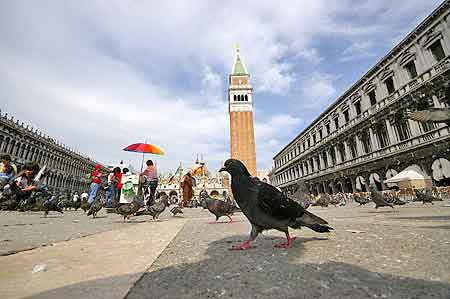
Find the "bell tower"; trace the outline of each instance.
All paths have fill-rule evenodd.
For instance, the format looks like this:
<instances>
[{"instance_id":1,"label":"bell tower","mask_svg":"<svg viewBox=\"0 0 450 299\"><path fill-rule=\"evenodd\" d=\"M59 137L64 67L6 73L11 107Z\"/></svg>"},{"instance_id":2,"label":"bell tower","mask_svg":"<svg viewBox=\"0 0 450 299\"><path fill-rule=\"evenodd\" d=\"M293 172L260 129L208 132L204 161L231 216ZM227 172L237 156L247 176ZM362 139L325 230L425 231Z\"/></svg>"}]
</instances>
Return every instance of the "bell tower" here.
<instances>
[{"instance_id":1,"label":"bell tower","mask_svg":"<svg viewBox=\"0 0 450 299\"><path fill-rule=\"evenodd\" d=\"M230 136L231 158L237 159L243 162L252 176L256 176L256 155L254 131L253 118L253 105L252 88L249 81L250 76L240 56L239 46L236 46L235 51L234 63L229 79L228 98L229 104L230 126Z\"/></svg>"}]
</instances>

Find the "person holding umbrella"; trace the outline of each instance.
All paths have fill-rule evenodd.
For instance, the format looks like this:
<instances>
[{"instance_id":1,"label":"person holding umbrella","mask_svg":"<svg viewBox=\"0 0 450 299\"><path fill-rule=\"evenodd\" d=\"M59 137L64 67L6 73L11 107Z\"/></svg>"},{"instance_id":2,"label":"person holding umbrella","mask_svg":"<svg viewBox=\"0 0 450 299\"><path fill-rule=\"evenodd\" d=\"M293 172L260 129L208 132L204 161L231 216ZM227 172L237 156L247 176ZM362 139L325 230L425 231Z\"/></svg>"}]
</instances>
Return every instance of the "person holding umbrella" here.
<instances>
[{"instance_id":1,"label":"person holding umbrella","mask_svg":"<svg viewBox=\"0 0 450 299\"><path fill-rule=\"evenodd\" d=\"M151 206L154 203L156 190L158 185L158 180L157 169L152 160L147 160L146 163L147 167L146 168L141 174L141 175L146 177L148 186L149 186L150 190L150 194L149 198L147 202L147 206Z\"/></svg>"}]
</instances>

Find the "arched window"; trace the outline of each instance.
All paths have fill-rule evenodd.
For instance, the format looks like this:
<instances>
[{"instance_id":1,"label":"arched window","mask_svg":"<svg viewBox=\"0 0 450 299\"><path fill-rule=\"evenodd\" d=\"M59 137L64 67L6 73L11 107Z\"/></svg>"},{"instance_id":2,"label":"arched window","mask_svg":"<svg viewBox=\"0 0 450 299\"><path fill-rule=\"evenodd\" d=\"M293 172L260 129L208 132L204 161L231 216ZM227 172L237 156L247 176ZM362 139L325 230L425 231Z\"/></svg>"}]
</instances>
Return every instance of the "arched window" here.
<instances>
[{"instance_id":1,"label":"arched window","mask_svg":"<svg viewBox=\"0 0 450 299\"><path fill-rule=\"evenodd\" d=\"M241 95L238 95L238 101L242 101Z\"/></svg>"},{"instance_id":2,"label":"arched window","mask_svg":"<svg viewBox=\"0 0 450 299\"><path fill-rule=\"evenodd\" d=\"M245 95L245 101L248 101L248 95Z\"/></svg>"},{"instance_id":3,"label":"arched window","mask_svg":"<svg viewBox=\"0 0 450 299\"><path fill-rule=\"evenodd\" d=\"M234 101L238 100L237 99L236 95L234 95Z\"/></svg>"}]
</instances>

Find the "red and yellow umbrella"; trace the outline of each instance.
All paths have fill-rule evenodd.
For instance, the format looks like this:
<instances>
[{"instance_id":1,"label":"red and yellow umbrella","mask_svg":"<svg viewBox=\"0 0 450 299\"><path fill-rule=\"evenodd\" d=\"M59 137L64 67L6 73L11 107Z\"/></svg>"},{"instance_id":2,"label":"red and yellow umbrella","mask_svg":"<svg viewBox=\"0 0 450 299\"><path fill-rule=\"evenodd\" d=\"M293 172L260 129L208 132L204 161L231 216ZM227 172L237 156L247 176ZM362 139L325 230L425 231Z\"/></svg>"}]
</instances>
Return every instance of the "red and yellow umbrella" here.
<instances>
[{"instance_id":1,"label":"red and yellow umbrella","mask_svg":"<svg viewBox=\"0 0 450 299\"><path fill-rule=\"evenodd\" d=\"M160 148L155 145L144 143L136 143L128 146L123 149L125 151L142 153L143 157L142 155L141 172L142 172L144 161L144 156L146 153L151 154L164 155L164 151Z\"/></svg>"},{"instance_id":2,"label":"red and yellow umbrella","mask_svg":"<svg viewBox=\"0 0 450 299\"><path fill-rule=\"evenodd\" d=\"M164 155L164 151L160 148L155 145L144 143L136 143L128 146L123 149L125 151L135 152L144 153L155 154L160 155Z\"/></svg>"}]
</instances>

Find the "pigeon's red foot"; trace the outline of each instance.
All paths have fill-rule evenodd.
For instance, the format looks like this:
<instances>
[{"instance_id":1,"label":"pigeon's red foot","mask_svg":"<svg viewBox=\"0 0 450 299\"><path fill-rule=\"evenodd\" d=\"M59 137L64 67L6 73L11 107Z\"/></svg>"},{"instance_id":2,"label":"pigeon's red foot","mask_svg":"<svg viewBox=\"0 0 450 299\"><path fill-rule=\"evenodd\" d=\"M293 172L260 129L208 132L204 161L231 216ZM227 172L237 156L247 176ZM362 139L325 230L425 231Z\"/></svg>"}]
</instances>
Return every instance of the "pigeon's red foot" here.
<instances>
[{"instance_id":1,"label":"pigeon's red foot","mask_svg":"<svg viewBox=\"0 0 450 299\"><path fill-rule=\"evenodd\" d=\"M278 248L291 248L293 244L293 241L297 238L295 237L290 237L287 242L278 244L273 247Z\"/></svg>"},{"instance_id":2,"label":"pigeon's red foot","mask_svg":"<svg viewBox=\"0 0 450 299\"><path fill-rule=\"evenodd\" d=\"M236 245L231 247L230 250L246 250L252 248L251 243L251 241L246 241L238 245Z\"/></svg>"},{"instance_id":3,"label":"pigeon's red foot","mask_svg":"<svg viewBox=\"0 0 450 299\"><path fill-rule=\"evenodd\" d=\"M227 217L231 220L227 223L233 223L233 219L229 216Z\"/></svg>"}]
</instances>

